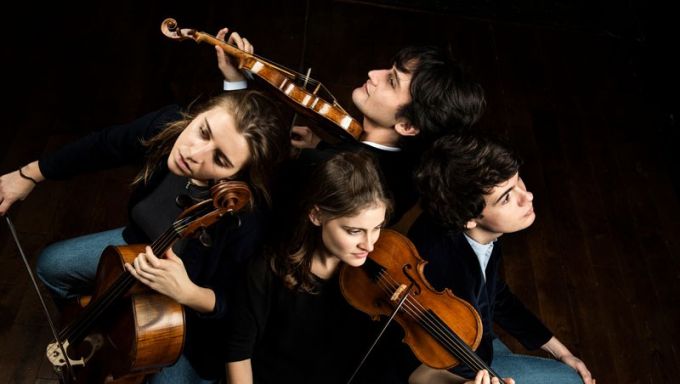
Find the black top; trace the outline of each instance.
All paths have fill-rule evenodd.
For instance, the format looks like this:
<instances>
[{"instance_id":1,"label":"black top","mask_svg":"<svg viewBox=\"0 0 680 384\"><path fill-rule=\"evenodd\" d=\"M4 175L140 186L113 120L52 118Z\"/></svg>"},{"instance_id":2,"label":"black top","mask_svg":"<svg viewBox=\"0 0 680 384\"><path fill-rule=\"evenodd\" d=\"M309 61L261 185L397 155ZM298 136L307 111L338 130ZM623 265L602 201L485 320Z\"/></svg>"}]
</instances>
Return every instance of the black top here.
<instances>
[{"instance_id":1,"label":"black top","mask_svg":"<svg viewBox=\"0 0 680 384\"><path fill-rule=\"evenodd\" d=\"M260 247L262 236L263 212L256 210L224 218L207 230L212 242L212 247L206 247L194 239L187 241L179 256L183 261L189 277L195 284L212 289L216 297L215 311L209 314L200 314L186 307L187 330L184 353L198 372L206 378L221 377L224 371L222 348L226 328L224 323L227 310L227 293L231 292L233 283L244 267L246 260ZM93 133L50 154L43 156L39 161L40 170L47 179L62 179L84 172L111 168L127 164L143 164L147 150L140 141L152 137L166 127L168 123L180 118L178 106L170 106L144 116L129 124L115 126ZM158 165L148 183L139 185L133 192L129 205L130 210L140 209L145 217L149 212L143 213L145 204L155 204L160 199L170 199L170 205L162 218L150 220L146 217L139 223L131 219L123 233L124 239L130 244L141 243L148 244L152 242L151 236L158 230L149 228L167 228L180 208L173 204L174 198L166 196L173 185L181 185L186 182L172 176L167 167L166 157Z\"/></svg>"},{"instance_id":2,"label":"black top","mask_svg":"<svg viewBox=\"0 0 680 384\"><path fill-rule=\"evenodd\" d=\"M449 233L424 212L415 222L409 232L409 237L415 245L421 257L429 262L425 268L425 277L438 291L448 287L458 297L470 303L479 313L484 327L482 339L476 353L489 365L493 358L492 342L495 337L492 326L492 322L496 323L522 343L528 349L537 349L547 342L553 335L542 322L523 305L501 278L499 273L502 257L500 242L495 243L486 271L486 283L484 280L478 259L462 232ZM470 377L472 371L456 367L455 372ZM482 305L484 288L489 305Z\"/></svg>"},{"instance_id":3,"label":"black top","mask_svg":"<svg viewBox=\"0 0 680 384\"><path fill-rule=\"evenodd\" d=\"M377 334L376 324L370 321L369 317L351 307L341 295L337 274L328 280L317 279L318 293L313 294L294 291L285 287L280 278L273 273L264 257L256 257L250 265L234 310L230 312L230 334L227 344L227 360L232 362L251 358L255 383L346 383ZM376 359L377 354L371 356L354 383L374 383L387 381L376 376L384 373Z\"/></svg>"}]
</instances>

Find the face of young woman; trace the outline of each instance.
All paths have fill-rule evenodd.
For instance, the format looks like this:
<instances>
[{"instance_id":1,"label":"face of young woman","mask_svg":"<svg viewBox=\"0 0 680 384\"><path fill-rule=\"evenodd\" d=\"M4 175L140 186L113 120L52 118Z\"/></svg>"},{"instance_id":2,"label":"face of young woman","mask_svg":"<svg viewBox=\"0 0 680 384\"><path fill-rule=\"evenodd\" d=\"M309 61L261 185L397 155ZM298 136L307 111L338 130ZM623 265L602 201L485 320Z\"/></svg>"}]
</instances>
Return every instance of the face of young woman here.
<instances>
[{"instance_id":1,"label":"face of young woman","mask_svg":"<svg viewBox=\"0 0 680 384\"><path fill-rule=\"evenodd\" d=\"M247 141L243 135L237 131L233 116L221 108L216 107L199 115L184 129L175 142L168 158L168 166L171 172L180 176L185 176L199 182L204 182L230 178L240 171L250 158L250 152Z\"/></svg>"},{"instance_id":2,"label":"face of young woman","mask_svg":"<svg viewBox=\"0 0 680 384\"><path fill-rule=\"evenodd\" d=\"M314 223L321 226L322 234L322 241L328 256L337 258L341 261L353 266L361 266L366 260L368 253L372 251L375 243L379 239L380 232L385 220L386 208L384 204L380 203L379 204L362 209L357 215L341 217L325 221Z\"/></svg>"}]
</instances>

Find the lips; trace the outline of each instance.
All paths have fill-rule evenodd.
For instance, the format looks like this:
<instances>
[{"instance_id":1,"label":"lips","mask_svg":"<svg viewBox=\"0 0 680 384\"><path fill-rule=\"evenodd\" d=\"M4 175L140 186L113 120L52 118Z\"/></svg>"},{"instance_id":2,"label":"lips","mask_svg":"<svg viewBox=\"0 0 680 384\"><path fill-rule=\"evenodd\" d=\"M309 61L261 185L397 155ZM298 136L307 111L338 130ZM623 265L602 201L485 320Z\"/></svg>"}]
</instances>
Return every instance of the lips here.
<instances>
[{"instance_id":1,"label":"lips","mask_svg":"<svg viewBox=\"0 0 680 384\"><path fill-rule=\"evenodd\" d=\"M181 169L188 175L190 175L192 173L190 168L189 165L181 154L182 153L178 153L178 158L176 161L176 162L180 168Z\"/></svg>"},{"instance_id":2,"label":"lips","mask_svg":"<svg viewBox=\"0 0 680 384\"><path fill-rule=\"evenodd\" d=\"M368 256L368 252L363 252L359 253L352 253L353 256L359 259L363 259L367 257Z\"/></svg>"}]
</instances>

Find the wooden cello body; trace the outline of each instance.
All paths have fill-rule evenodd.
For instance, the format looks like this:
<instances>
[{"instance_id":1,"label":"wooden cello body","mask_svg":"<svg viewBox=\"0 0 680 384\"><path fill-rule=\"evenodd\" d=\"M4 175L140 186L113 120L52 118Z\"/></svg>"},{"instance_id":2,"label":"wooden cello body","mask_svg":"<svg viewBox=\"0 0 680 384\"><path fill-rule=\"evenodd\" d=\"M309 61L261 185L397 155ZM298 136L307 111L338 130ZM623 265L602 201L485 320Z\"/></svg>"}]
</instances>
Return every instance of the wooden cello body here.
<instances>
[{"instance_id":1,"label":"wooden cello body","mask_svg":"<svg viewBox=\"0 0 680 384\"><path fill-rule=\"evenodd\" d=\"M180 356L183 348L185 327L183 306L172 299L156 292L136 280L124 267L124 263L130 263L141 253L145 252L145 245L140 244L106 248L102 254L97 270L95 290L91 297L81 299L78 304L64 310L63 319L73 319L59 332L58 340L48 345L46 354L63 383L142 383L147 375L174 363ZM179 237L186 237L209 226L226 214L235 212L249 203L251 194L246 184L234 180L217 184L211 188L212 199L205 200L185 210L177 221L150 246L155 254L161 256Z\"/></svg>"},{"instance_id":2,"label":"wooden cello body","mask_svg":"<svg viewBox=\"0 0 680 384\"><path fill-rule=\"evenodd\" d=\"M64 375L62 383L142 383L147 374L155 372L166 366L173 364L180 356L183 348L185 332L184 311L182 305L167 297L154 291L142 284L136 282L125 295L107 309L106 315L90 330L81 343L69 350L68 354L77 361L78 356L84 360L84 366L75 369L73 375ZM124 263L131 263L138 254L145 251L145 245L139 244L106 248L101 257L97 272L95 291L92 296L81 297L75 306L65 309L62 319L76 319L80 317L89 304L98 302L125 272Z\"/></svg>"}]
</instances>

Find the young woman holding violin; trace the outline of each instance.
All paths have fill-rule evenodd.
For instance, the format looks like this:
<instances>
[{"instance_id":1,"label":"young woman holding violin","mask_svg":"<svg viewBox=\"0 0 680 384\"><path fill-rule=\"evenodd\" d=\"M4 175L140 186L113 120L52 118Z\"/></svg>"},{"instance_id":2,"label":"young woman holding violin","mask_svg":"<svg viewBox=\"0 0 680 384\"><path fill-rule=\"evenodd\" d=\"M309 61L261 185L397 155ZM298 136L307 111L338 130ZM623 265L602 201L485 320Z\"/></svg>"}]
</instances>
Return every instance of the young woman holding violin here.
<instances>
[{"instance_id":1,"label":"young woman holding violin","mask_svg":"<svg viewBox=\"0 0 680 384\"><path fill-rule=\"evenodd\" d=\"M254 383L346 383L371 341L366 331L370 321L367 316L349 306L339 291L338 270L343 263L358 267L364 263L379 235L391 206L380 180L379 174L371 158L365 154L343 153L333 157L318 167L307 185L292 236L277 246L272 247L261 257L253 259L231 314L230 334L227 345L227 376L231 384Z\"/></svg>"},{"instance_id":2,"label":"young woman holding violin","mask_svg":"<svg viewBox=\"0 0 680 384\"><path fill-rule=\"evenodd\" d=\"M275 107L265 96L253 91L239 91L226 93L189 112L182 112L176 107L167 107L143 117L130 124L117 126L95 132L0 178L0 194L3 215L14 201L26 198L37 184L46 179L64 179L83 172L134 163L145 164L133 184L135 188L129 204L130 220L126 227L59 242L46 248L39 257L37 267L39 277L57 299L63 301L91 292L100 255L106 246L150 242L171 225L184 208L208 197L210 186L221 180L245 180L253 191L256 209L219 222L207 230L202 242L197 239L180 240L161 258L148 248L125 268L140 281L185 306L187 328L183 353L175 365L163 369L150 379L151 383L193 383L214 382L223 375L223 360L220 354L220 334L225 328L222 320L227 312L226 295L239 267L260 244L262 235L262 208L270 201L269 183L277 164L289 153L286 130L280 126Z\"/></svg>"},{"instance_id":3,"label":"young woman holding violin","mask_svg":"<svg viewBox=\"0 0 680 384\"><path fill-rule=\"evenodd\" d=\"M421 193L423 212L410 229L409 235L421 256L427 261L425 276L437 291L448 287L458 297L471 303L482 318L483 332L481 342L476 352L493 370L504 376L511 376L519 383L582 383L591 384L595 382L585 364L571 353L519 300L501 278L499 272L502 255L498 238L504 234L520 231L530 226L534 222L533 197L519 176L519 160L516 154L505 145L486 136L469 134L458 136L449 136L439 139L425 155L416 173L417 184ZM512 353L493 333L494 322L514 336L528 349L540 348L552 354L558 361ZM426 377L437 377L443 382L454 380L448 371L433 372L422 365L418 370ZM456 367L452 371L460 376L472 377L472 371ZM428 379L416 382L432 382Z\"/></svg>"}]
</instances>

